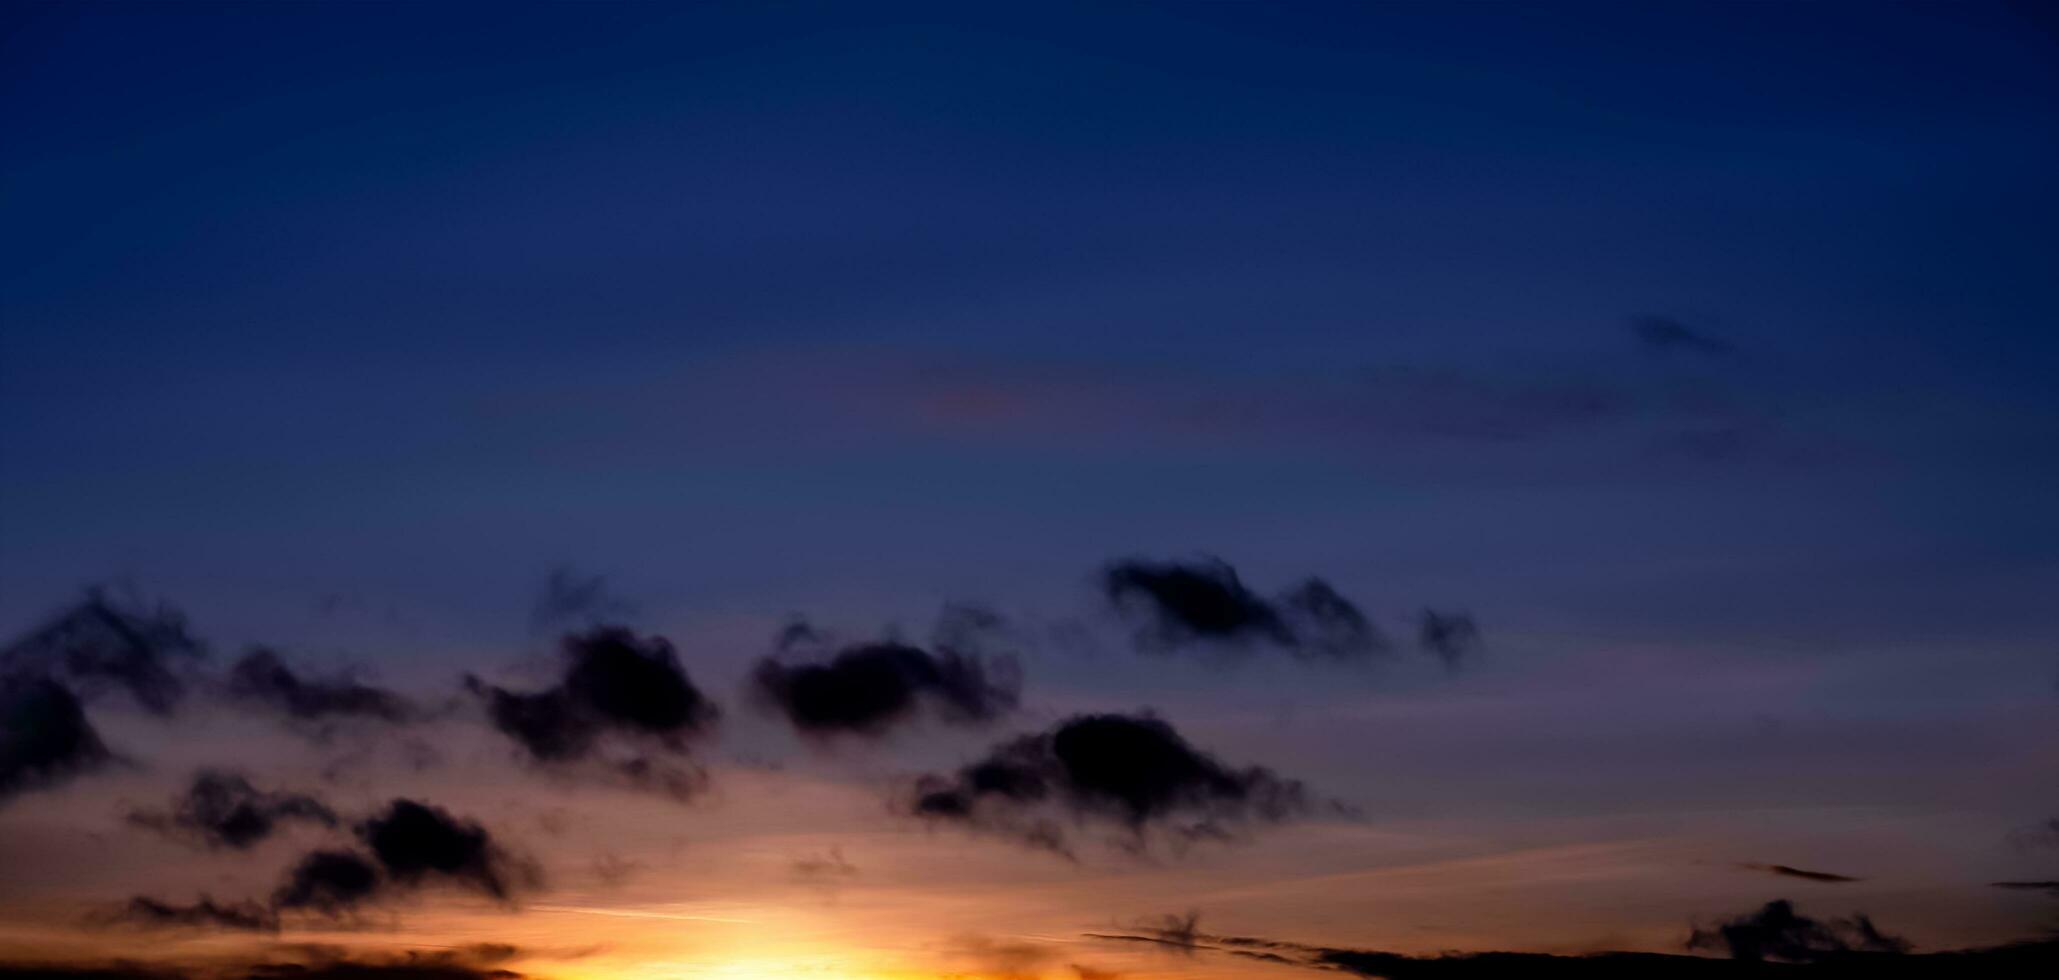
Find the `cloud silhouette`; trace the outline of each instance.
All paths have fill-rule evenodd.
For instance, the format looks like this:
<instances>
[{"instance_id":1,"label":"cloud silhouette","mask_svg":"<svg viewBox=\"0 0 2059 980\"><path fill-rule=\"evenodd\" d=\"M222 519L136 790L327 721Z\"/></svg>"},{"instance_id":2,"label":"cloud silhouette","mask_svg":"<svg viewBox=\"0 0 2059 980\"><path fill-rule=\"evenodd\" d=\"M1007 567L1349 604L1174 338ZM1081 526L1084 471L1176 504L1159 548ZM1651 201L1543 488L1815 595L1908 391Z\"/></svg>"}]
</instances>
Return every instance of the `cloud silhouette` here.
<instances>
[{"instance_id":1,"label":"cloud silhouette","mask_svg":"<svg viewBox=\"0 0 2059 980\"><path fill-rule=\"evenodd\" d=\"M352 829L369 853L333 848L312 851L291 868L272 896L272 907L279 910L307 910L338 917L393 893L440 883L478 892L502 902L510 901L519 886L536 883L534 870L515 861L480 824L454 816L442 807L399 797Z\"/></svg>"},{"instance_id":2,"label":"cloud silhouette","mask_svg":"<svg viewBox=\"0 0 2059 980\"><path fill-rule=\"evenodd\" d=\"M280 927L276 910L258 902L249 900L221 903L203 895L193 903L182 905L169 903L143 896L134 897L116 918L120 921L146 928L206 928L227 930L276 932Z\"/></svg>"},{"instance_id":3,"label":"cloud silhouette","mask_svg":"<svg viewBox=\"0 0 2059 980\"><path fill-rule=\"evenodd\" d=\"M312 910L334 916L341 915L374 898L380 891L384 883L378 867L369 859L351 850L325 849L307 853L288 873L271 898L274 908L289 910Z\"/></svg>"},{"instance_id":4,"label":"cloud silhouette","mask_svg":"<svg viewBox=\"0 0 2059 980\"><path fill-rule=\"evenodd\" d=\"M56 785L74 776L106 764L114 758L88 720L80 700L63 685L47 677L27 674L0 675L0 804L22 792Z\"/></svg>"},{"instance_id":5,"label":"cloud silhouette","mask_svg":"<svg viewBox=\"0 0 2059 980\"><path fill-rule=\"evenodd\" d=\"M1389 650L1392 645L1374 622L1356 605L1323 579L1309 578L1274 599L1265 598L1246 585L1232 566L1214 557L1183 562L1125 559L1105 565L1100 577L1100 590L1117 611L1137 623L1136 641L1144 649L1169 650L1201 644L1223 649L1247 649L1254 646L1283 650L1302 659L1352 660Z\"/></svg>"},{"instance_id":6,"label":"cloud silhouette","mask_svg":"<svg viewBox=\"0 0 2059 980\"><path fill-rule=\"evenodd\" d=\"M564 768L587 763L633 785L684 797L699 788L699 774L642 751L646 748L677 756L685 754L691 741L710 732L719 718L719 709L690 681L670 643L661 637L642 638L620 627L602 627L566 636L560 644L565 667L561 682L536 693L515 692L468 675L465 685L485 703L492 726L515 741L533 763ZM608 752L610 739L640 747L626 754Z\"/></svg>"},{"instance_id":7,"label":"cloud silhouette","mask_svg":"<svg viewBox=\"0 0 2059 980\"><path fill-rule=\"evenodd\" d=\"M404 886L415 886L432 876L474 889L501 900L509 899L514 881L508 858L492 841L488 832L478 824L459 819L438 807L407 799L396 799L380 814L359 824L357 832L391 880Z\"/></svg>"},{"instance_id":8,"label":"cloud silhouette","mask_svg":"<svg viewBox=\"0 0 2059 980\"><path fill-rule=\"evenodd\" d=\"M246 960L213 958L185 964L147 964L129 960L66 962L0 962L0 980L519 980L522 974L503 968L506 963L522 955L522 951L512 945L479 943L454 949L407 949L384 953L352 951L316 943L271 946L267 955L281 958Z\"/></svg>"},{"instance_id":9,"label":"cloud silhouette","mask_svg":"<svg viewBox=\"0 0 2059 980\"><path fill-rule=\"evenodd\" d=\"M1826 959L1853 952L1906 953L1910 945L1904 940L1880 932L1866 915L1821 922L1799 914L1788 900L1776 900L1751 913L1732 918L1709 929L1694 929L1687 944L1690 949L1726 950L1733 959L1752 962L1771 961L1802 963Z\"/></svg>"},{"instance_id":10,"label":"cloud silhouette","mask_svg":"<svg viewBox=\"0 0 2059 980\"><path fill-rule=\"evenodd\" d=\"M303 794L260 791L239 773L205 768L195 774L186 790L164 811L135 810L126 817L131 824L198 841L210 847L246 850L273 835L282 822L300 821L333 827L339 822L335 813L322 800Z\"/></svg>"},{"instance_id":11,"label":"cloud silhouette","mask_svg":"<svg viewBox=\"0 0 2059 980\"><path fill-rule=\"evenodd\" d=\"M1742 863L1736 866L1742 869L1760 871L1776 875L1823 883L1850 883L1862 881L1863 879L1826 872L1814 871L1778 864Z\"/></svg>"},{"instance_id":12,"label":"cloud silhouette","mask_svg":"<svg viewBox=\"0 0 2059 980\"><path fill-rule=\"evenodd\" d=\"M62 679L82 698L91 700L105 690L123 690L142 708L157 715L170 715L187 695L186 676L205 656L205 647L192 635L182 614L168 606L144 607L140 603L122 604L95 588L85 598L0 650L0 673L34 673Z\"/></svg>"},{"instance_id":13,"label":"cloud silhouette","mask_svg":"<svg viewBox=\"0 0 2059 980\"><path fill-rule=\"evenodd\" d=\"M1244 585L1233 568L1226 563L1212 559L1187 563L1132 560L1112 562L1102 573L1102 588L1107 597L1119 606L1142 604L1155 621L1158 637L1168 646L1196 640L1237 641L1261 640L1293 647L1298 641L1275 607Z\"/></svg>"},{"instance_id":14,"label":"cloud silhouette","mask_svg":"<svg viewBox=\"0 0 2059 980\"><path fill-rule=\"evenodd\" d=\"M321 678L297 674L275 650L259 648L251 650L233 664L226 679L226 691L236 700L270 710L298 722L322 722L354 718L396 723L412 719L417 711L409 700L388 690L367 685L343 675Z\"/></svg>"},{"instance_id":15,"label":"cloud silhouette","mask_svg":"<svg viewBox=\"0 0 2059 980\"><path fill-rule=\"evenodd\" d=\"M1165 833L1178 840L1219 839L1248 824L1281 822L1312 809L1304 785L1260 767L1232 768L1193 747L1167 723L1151 715L1077 715L1045 733L1023 736L999 745L986 757L949 776L927 775L918 780L905 808L915 816L1001 834L1040 848L1071 854L1059 817L1078 823L1097 821L1122 830L1126 847L1143 848L1148 834Z\"/></svg>"},{"instance_id":16,"label":"cloud silhouette","mask_svg":"<svg viewBox=\"0 0 2059 980\"><path fill-rule=\"evenodd\" d=\"M960 724L984 724L1017 707L1020 683L1012 660L1002 660L995 671L979 656L946 649L933 652L898 642L884 641L848 647L824 663L784 664L773 658L763 659L752 674L755 693L803 733L813 735L880 735L926 705L943 721Z\"/></svg>"}]
</instances>

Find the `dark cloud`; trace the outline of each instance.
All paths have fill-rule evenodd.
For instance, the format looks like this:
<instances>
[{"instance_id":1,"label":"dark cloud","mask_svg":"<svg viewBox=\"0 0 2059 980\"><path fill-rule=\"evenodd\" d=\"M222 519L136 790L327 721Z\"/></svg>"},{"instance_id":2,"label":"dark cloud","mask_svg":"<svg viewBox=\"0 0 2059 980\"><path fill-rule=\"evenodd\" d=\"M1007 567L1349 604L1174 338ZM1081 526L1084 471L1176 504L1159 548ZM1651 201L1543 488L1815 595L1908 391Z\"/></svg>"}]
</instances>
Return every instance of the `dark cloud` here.
<instances>
[{"instance_id":1,"label":"dark cloud","mask_svg":"<svg viewBox=\"0 0 2059 980\"><path fill-rule=\"evenodd\" d=\"M1854 952L1906 953L1910 945L1904 940L1880 932L1867 916L1821 922L1799 914L1788 900L1775 900L1756 911L1724 922L1710 929L1694 929L1688 941L1688 948L1725 951L1734 959L1748 961L1812 962Z\"/></svg>"},{"instance_id":2,"label":"dark cloud","mask_svg":"<svg viewBox=\"0 0 2059 980\"><path fill-rule=\"evenodd\" d=\"M210 847L247 849L271 836L282 822L299 821L334 827L338 821L336 814L318 798L303 794L259 791L242 774L212 769L196 773L187 789L164 811L134 811L127 818L132 824L199 841Z\"/></svg>"},{"instance_id":3,"label":"dark cloud","mask_svg":"<svg viewBox=\"0 0 2059 980\"><path fill-rule=\"evenodd\" d=\"M1209 937L1199 931L1199 912L1191 911L1183 915L1168 914L1132 927L1136 933L1085 933L1085 937L1093 939L1146 944L1163 947L1170 952L1191 956L1197 951L1214 949L1215 937Z\"/></svg>"},{"instance_id":4,"label":"dark cloud","mask_svg":"<svg viewBox=\"0 0 2059 980\"><path fill-rule=\"evenodd\" d=\"M690 741L711 731L720 711L688 678L671 644L661 637L641 638L625 628L605 627L566 636L560 645L566 671L558 684L535 693L514 692L467 676L467 687L484 701L493 727L517 742L534 763L564 767L583 764L635 786L686 796L699 789L700 773L640 751L609 753L609 739L683 756Z\"/></svg>"},{"instance_id":5,"label":"dark cloud","mask_svg":"<svg viewBox=\"0 0 2059 980\"><path fill-rule=\"evenodd\" d=\"M1283 596L1280 603L1289 617L1302 625L1297 634L1301 641L1295 648L1297 652L1337 658L1345 658L1388 649L1390 644L1375 624L1354 604L1321 579L1310 578Z\"/></svg>"},{"instance_id":6,"label":"dark cloud","mask_svg":"<svg viewBox=\"0 0 2059 980\"><path fill-rule=\"evenodd\" d=\"M916 816L1001 833L1040 848L1070 853L1059 818L1075 823L1096 819L1125 831L1125 846L1142 848L1148 832L1164 832L1177 840L1222 839L1248 824L1280 822L1312 808L1303 784L1258 767L1234 769L1193 747L1166 722L1149 715L1078 715L1045 733L1023 736L996 746L989 755L949 776L928 775L918 781L907 807Z\"/></svg>"},{"instance_id":7,"label":"dark cloud","mask_svg":"<svg viewBox=\"0 0 2059 980\"><path fill-rule=\"evenodd\" d=\"M515 881L508 857L495 845L486 829L477 824L457 818L438 807L406 799L396 799L380 814L358 825L357 832L391 880L409 887L434 877L475 889L498 899L508 900Z\"/></svg>"},{"instance_id":8,"label":"dark cloud","mask_svg":"<svg viewBox=\"0 0 2059 980\"><path fill-rule=\"evenodd\" d=\"M1481 633L1473 617L1466 612L1442 612L1425 608L1418 619L1418 644L1421 649L1437 656L1449 667L1456 668L1481 645Z\"/></svg>"},{"instance_id":9,"label":"dark cloud","mask_svg":"<svg viewBox=\"0 0 2059 980\"><path fill-rule=\"evenodd\" d=\"M308 853L289 871L271 899L274 907L287 910L310 910L332 915L341 915L374 898L384 885L379 869L366 857L351 851L327 849Z\"/></svg>"},{"instance_id":10,"label":"dark cloud","mask_svg":"<svg viewBox=\"0 0 2059 980\"><path fill-rule=\"evenodd\" d=\"M296 673L274 650L260 648L249 651L232 666L226 679L226 689L231 697L248 704L258 705L296 721L316 723L355 718L397 723L409 720L417 713L411 702L394 692L361 683L345 674L323 678Z\"/></svg>"},{"instance_id":11,"label":"dark cloud","mask_svg":"<svg viewBox=\"0 0 2059 980\"><path fill-rule=\"evenodd\" d=\"M633 614L634 605L613 595L604 576L583 574L569 565L559 565L550 570L532 605L529 618L531 631L543 633L569 626L592 627Z\"/></svg>"},{"instance_id":12,"label":"dark cloud","mask_svg":"<svg viewBox=\"0 0 2059 980\"><path fill-rule=\"evenodd\" d=\"M0 672L42 674L63 679L87 700L110 688L126 692L141 707L160 716L173 712L185 697L188 685L186 677L206 654L203 645L191 635L183 615L169 606L146 607L139 603L121 604L98 589L89 591L86 598L0 650Z\"/></svg>"},{"instance_id":13,"label":"dark cloud","mask_svg":"<svg viewBox=\"0 0 2059 980\"><path fill-rule=\"evenodd\" d=\"M372 962L345 960L308 964L299 963L267 964L252 967L240 975L241 980L519 980L524 974L502 968L478 966L451 958L417 953L397 960Z\"/></svg>"},{"instance_id":14,"label":"dark cloud","mask_svg":"<svg viewBox=\"0 0 2059 980\"><path fill-rule=\"evenodd\" d=\"M48 677L19 674L0 676L0 804L19 793L56 784L109 762L114 758L91 725L78 698L69 689Z\"/></svg>"},{"instance_id":15,"label":"dark cloud","mask_svg":"<svg viewBox=\"0 0 2059 980\"><path fill-rule=\"evenodd\" d=\"M1776 875L1823 883L1850 883L1862 881L1863 879L1826 872L1807 870L1779 864L1742 863L1737 866L1742 869L1760 871Z\"/></svg>"},{"instance_id":16,"label":"dark cloud","mask_svg":"<svg viewBox=\"0 0 2059 980\"><path fill-rule=\"evenodd\" d=\"M1735 353L1735 347L1728 342L1692 329L1674 318L1653 314L1644 314L1631 318L1630 328L1643 349L1657 354L1684 353L1713 357L1725 357Z\"/></svg>"},{"instance_id":17,"label":"dark cloud","mask_svg":"<svg viewBox=\"0 0 2059 980\"><path fill-rule=\"evenodd\" d=\"M1831 940L1811 939L1817 952L1804 959L1776 962L1771 957L1722 959L1677 954L1602 952L1578 955L1502 952L1450 952L1427 956L1323 946L1247 936L1212 935L1186 928L1189 917L1168 917L1164 926L1144 926L1128 933L1086 933L1085 938L1103 941L1145 944L1187 954L1203 953L1393 980L1484 980L1517 976L1531 980L1643 980L1654 977L1685 977L1715 980L1766 980L1783 977L1831 977L1849 980L1892 978L2030 977L2050 975L2059 962L2059 942L2034 942L1929 954L1911 954L1905 942L1879 932L1862 916L1824 926L1802 919L1812 929L1826 930Z\"/></svg>"},{"instance_id":18,"label":"dark cloud","mask_svg":"<svg viewBox=\"0 0 2059 980\"><path fill-rule=\"evenodd\" d=\"M271 946L267 959L256 962L214 959L186 964L146 964L128 960L61 963L0 962L0 980L240 980L518 980L522 975L502 967L523 951L503 944L475 944L454 949L402 950L385 953L347 952L339 948L316 944L287 944Z\"/></svg>"},{"instance_id":19,"label":"dark cloud","mask_svg":"<svg viewBox=\"0 0 2059 980\"><path fill-rule=\"evenodd\" d=\"M1274 606L1244 585L1233 568L1226 563L1212 559L1188 563L1133 560L1113 562L1102 573L1102 589L1110 600L1122 608L1142 607L1154 621L1158 639L1167 646L1198 640L1241 641L1260 640L1291 647L1298 641Z\"/></svg>"},{"instance_id":20,"label":"dark cloud","mask_svg":"<svg viewBox=\"0 0 2059 980\"><path fill-rule=\"evenodd\" d=\"M2059 895L2059 880L2017 880L1995 882L1991 883L1991 887L2016 890L2041 890L2049 892L2055 895Z\"/></svg>"},{"instance_id":21,"label":"dark cloud","mask_svg":"<svg viewBox=\"0 0 2059 980\"><path fill-rule=\"evenodd\" d=\"M193 903L184 905L168 903L144 896L133 897L117 917L120 921L146 928L206 928L239 931L278 931L279 923L276 912L266 905L248 900L222 903L204 895Z\"/></svg>"},{"instance_id":22,"label":"dark cloud","mask_svg":"<svg viewBox=\"0 0 2059 980\"><path fill-rule=\"evenodd\" d=\"M1197 643L1232 649L1260 645L1281 649L1303 659L1349 660L1387 651L1391 645L1379 627L1357 606L1324 580L1311 577L1274 599L1265 598L1244 584L1234 568L1219 559L1206 558L1188 562L1156 562L1133 559L1111 563L1102 571L1101 590L1118 610L1133 619L1142 618L1136 639L1146 649L1173 649Z\"/></svg>"},{"instance_id":23,"label":"dark cloud","mask_svg":"<svg viewBox=\"0 0 2059 980\"><path fill-rule=\"evenodd\" d=\"M884 641L849 647L820 664L785 664L770 658L761 661L753 673L754 692L799 730L810 735L860 734L880 735L925 705L945 722L966 724L987 723L1015 708L1019 699L1019 678L1012 660L998 660L992 670L982 657L950 650L928 651L901 643Z\"/></svg>"},{"instance_id":24,"label":"dark cloud","mask_svg":"<svg viewBox=\"0 0 2059 980\"><path fill-rule=\"evenodd\" d=\"M52 962L23 961L0 963L0 980L192 980L196 975L186 970L148 965L124 960L100 963Z\"/></svg>"},{"instance_id":25,"label":"dark cloud","mask_svg":"<svg viewBox=\"0 0 2059 980\"><path fill-rule=\"evenodd\" d=\"M477 891L502 902L510 901L518 887L536 883L533 869L513 859L481 825L454 816L440 807L408 799L395 799L377 814L358 823L353 832L370 853L331 848L310 852L291 868L272 896L271 907L283 911L311 911L334 917L344 916L391 893L441 883Z\"/></svg>"}]
</instances>

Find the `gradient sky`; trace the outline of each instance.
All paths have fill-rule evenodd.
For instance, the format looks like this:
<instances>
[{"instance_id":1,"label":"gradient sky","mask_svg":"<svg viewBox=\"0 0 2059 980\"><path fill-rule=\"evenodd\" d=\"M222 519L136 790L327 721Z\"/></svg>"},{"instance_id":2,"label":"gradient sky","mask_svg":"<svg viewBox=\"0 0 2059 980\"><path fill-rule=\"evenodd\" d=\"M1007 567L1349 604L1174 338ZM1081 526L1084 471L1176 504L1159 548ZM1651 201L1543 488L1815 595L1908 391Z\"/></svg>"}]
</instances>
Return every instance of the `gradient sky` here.
<instances>
[{"instance_id":1,"label":"gradient sky","mask_svg":"<svg viewBox=\"0 0 2059 980\"><path fill-rule=\"evenodd\" d=\"M2035 8L1979 5L129 5L12 3L0 26L0 628L21 635L99 584L183 609L219 668L261 643L318 677L349 670L437 709L411 725L352 724L318 738L208 699L161 718L120 697L87 698L90 720L122 761L0 803L0 959L144 955L196 961L315 942L378 950L508 942L536 977L1065 976L1073 964L1145 978L1309 973L1082 937L1190 911L1227 933L1396 951L1678 949L1690 928L1783 896L1828 916L1862 910L1926 950L2002 942L2050 927L2052 897L1988 883L2058 876L2059 640L2059 34ZM1081 712L1150 710L1226 763L1267 766L1347 805L1215 842L1138 854L1090 841L1074 861L894 811L894 788ZM294 922L278 935L108 927L94 912L134 895L262 897L319 827L226 855L129 825L207 765L362 814L405 795L477 820L541 876L511 909L457 889L424 888L356 923ZM709 786L687 802L525 765L458 681L546 685L559 632L589 613L668 639L723 721L692 753ZM749 693L754 666L797 616L847 641L928 635L947 603L977 603L1007 622L987 643L1021 666L1020 709L977 726L924 715L879 737L805 738ZM1403 642L1360 663L1309 662L1272 649L1152 648L1096 585L1108 561L1222 559L1265 595L1318 575ZM1407 643L1423 608L1471 613L1484 641L1451 669ZM533 615L550 574L604 577L604 596L558 622ZM1863 879L1825 883L1742 866L1785 865Z\"/></svg>"}]
</instances>

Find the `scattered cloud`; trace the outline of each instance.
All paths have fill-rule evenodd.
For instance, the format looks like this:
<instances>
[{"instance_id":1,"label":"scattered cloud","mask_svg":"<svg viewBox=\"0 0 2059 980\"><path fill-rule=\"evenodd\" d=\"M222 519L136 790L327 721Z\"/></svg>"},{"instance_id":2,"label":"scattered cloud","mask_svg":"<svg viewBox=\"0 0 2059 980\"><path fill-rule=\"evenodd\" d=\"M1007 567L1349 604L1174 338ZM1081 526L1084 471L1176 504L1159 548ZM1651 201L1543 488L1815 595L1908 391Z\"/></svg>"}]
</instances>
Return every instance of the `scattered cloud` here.
<instances>
[{"instance_id":1,"label":"scattered cloud","mask_svg":"<svg viewBox=\"0 0 2059 980\"><path fill-rule=\"evenodd\" d=\"M1265 598L1247 586L1232 566L1216 558L1160 562L1132 558L1109 563L1100 574L1101 592L1118 611L1138 623L1136 640L1143 649L1168 650L1197 645L1233 650L1261 646L1284 650L1301 659L1351 660L1391 649L1388 638L1362 610L1323 579L1309 578L1275 598Z\"/></svg>"},{"instance_id":2,"label":"scattered cloud","mask_svg":"<svg viewBox=\"0 0 2059 980\"><path fill-rule=\"evenodd\" d=\"M482 892L498 900L508 901L520 873L512 867L509 857L493 842L489 833L478 824L455 817L439 807L407 799L396 799L380 814L359 824L357 832L389 877L398 884L412 887L434 877Z\"/></svg>"},{"instance_id":3,"label":"scattered cloud","mask_svg":"<svg viewBox=\"0 0 2059 980\"><path fill-rule=\"evenodd\" d=\"M613 594L604 576L583 574L570 565L561 564L550 569L542 586L532 604L529 619L531 631L539 634L569 627L591 628L635 614L635 605Z\"/></svg>"},{"instance_id":4,"label":"scattered cloud","mask_svg":"<svg viewBox=\"0 0 2059 980\"><path fill-rule=\"evenodd\" d=\"M348 850L325 849L308 853L288 871L272 898L273 907L289 910L311 910L334 916L345 914L374 897L383 885L379 869L366 857Z\"/></svg>"},{"instance_id":5,"label":"scattered cloud","mask_svg":"<svg viewBox=\"0 0 2059 980\"><path fill-rule=\"evenodd\" d=\"M1481 633L1472 615L1464 612L1442 612L1425 608L1418 619L1418 644L1421 649L1440 658L1448 668L1458 668L1482 643Z\"/></svg>"},{"instance_id":6,"label":"scattered cloud","mask_svg":"<svg viewBox=\"0 0 2059 980\"><path fill-rule=\"evenodd\" d=\"M691 742L713 730L721 712L689 679L670 643L660 636L642 637L620 627L602 627L566 636L560 645L565 671L559 683L541 691L526 693L507 690L468 675L466 686L485 703L491 724L518 744L532 763L568 770L578 768L602 772L631 785L683 797L698 791L703 780L697 770L655 755L684 756Z\"/></svg>"},{"instance_id":7,"label":"scattered cloud","mask_svg":"<svg viewBox=\"0 0 2059 980\"><path fill-rule=\"evenodd\" d=\"M1902 953L1911 948L1905 940L1880 932L1866 915L1821 922L1799 914L1788 900L1774 900L1756 911L1727 920L1709 929L1695 928L1688 941L1688 948L1726 951L1733 959L1751 961L1811 962L1853 952Z\"/></svg>"},{"instance_id":8,"label":"scattered cloud","mask_svg":"<svg viewBox=\"0 0 2059 980\"><path fill-rule=\"evenodd\" d=\"M240 773L205 768L195 774L184 792L174 800L168 810L136 810L127 815L128 823L196 841L212 848L248 849L272 836L282 822L301 821L334 828L339 821L334 811L320 799L304 794L260 791Z\"/></svg>"},{"instance_id":9,"label":"scattered cloud","mask_svg":"<svg viewBox=\"0 0 2059 980\"><path fill-rule=\"evenodd\" d=\"M222 903L204 895L191 904L174 904L143 896L134 897L116 917L119 921L145 928L172 927L274 932L280 928L276 910L258 902L249 900Z\"/></svg>"},{"instance_id":10,"label":"scattered cloud","mask_svg":"<svg viewBox=\"0 0 2059 980\"><path fill-rule=\"evenodd\" d=\"M365 719L392 723L405 722L418 714L412 702L396 693L362 683L347 675L316 677L295 672L275 650L260 648L251 650L233 664L226 679L226 690L235 701L264 708L296 722L322 723L346 719Z\"/></svg>"},{"instance_id":11,"label":"scattered cloud","mask_svg":"<svg viewBox=\"0 0 2059 980\"><path fill-rule=\"evenodd\" d=\"M805 881L819 883L834 883L857 877L860 873L858 867L848 861L839 847L831 847L824 853L802 857L792 862L791 869L795 876Z\"/></svg>"},{"instance_id":12,"label":"scattered cloud","mask_svg":"<svg viewBox=\"0 0 2059 980\"><path fill-rule=\"evenodd\" d=\"M1098 821L1121 830L1123 846L1142 850L1148 835L1166 834L1176 841L1226 838L1245 825L1282 822L1312 809L1304 785L1261 767L1232 768L1190 745L1172 726L1150 714L1075 716L1045 733L1022 736L996 746L989 755L949 776L928 775L918 780L906 808L916 816L1000 834L1032 846L1071 855L1064 825Z\"/></svg>"},{"instance_id":13,"label":"scattered cloud","mask_svg":"<svg viewBox=\"0 0 2059 980\"><path fill-rule=\"evenodd\" d=\"M1824 883L1850 883L1862 881L1864 879L1826 872L1808 870L1779 864L1742 863L1736 866L1747 870L1760 871L1780 876Z\"/></svg>"},{"instance_id":14,"label":"scattered cloud","mask_svg":"<svg viewBox=\"0 0 2059 980\"><path fill-rule=\"evenodd\" d=\"M1019 701L1020 678L1013 659L1004 658L991 664L977 655L944 648L933 652L899 642L885 641L850 646L823 663L785 664L771 657L761 661L752 675L755 694L805 734L824 736L844 734L881 735L926 705L942 721L959 724L985 724L1014 709Z\"/></svg>"},{"instance_id":15,"label":"scattered cloud","mask_svg":"<svg viewBox=\"0 0 2059 980\"><path fill-rule=\"evenodd\" d=\"M114 758L88 719L80 701L67 687L47 677L27 674L0 675L0 803L22 792L56 785L76 775L103 766Z\"/></svg>"},{"instance_id":16,"label":"scattered cloud","mask_svg":"<svg viewBox=\"0 0 2059 980\"><path fill-rule=\"evenodd\" d=\"M100 589L91 589L85 598L0 650L0 673L33 673L61 679L82 698L90 700L105 690L122 690L144 709L159 716L171 714L187 696L188 676L205 656L205 647L191 634L183 614L167 606L148 607L139 601L119 602Z\"/></svg>"}]
</instances>

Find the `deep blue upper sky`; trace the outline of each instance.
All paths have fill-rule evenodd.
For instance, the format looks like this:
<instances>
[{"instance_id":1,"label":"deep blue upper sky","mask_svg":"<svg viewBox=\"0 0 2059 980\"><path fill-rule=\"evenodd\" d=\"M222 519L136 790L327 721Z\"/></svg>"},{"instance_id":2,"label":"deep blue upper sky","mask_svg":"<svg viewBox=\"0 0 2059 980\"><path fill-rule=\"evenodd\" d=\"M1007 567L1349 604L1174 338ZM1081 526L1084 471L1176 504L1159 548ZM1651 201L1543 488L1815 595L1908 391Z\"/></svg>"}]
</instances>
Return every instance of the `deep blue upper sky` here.
<instances>
[{"instance_id":1,"label":"deep blue upper sky","mask_svg":"<svg viewBox=\"0 0 2059 980\"><path fill-rule=\"evenodd\" d=\"M2059 296L2059 42L2026 11L1990 6L1604 5L560 6L10 4L0 36L0 621L23 623L87 582L124 577L231 623L279 630L339 594L450 629L517 629L526 591L555 560L607 571L659 609L775 610L829 600L884 617L960 589L1062 607L1084 570L1115 553L1211 551L1282 574L1318 571L1405 604L1454 598L1497 613L1505 628L1639 629L1863 646L1885 636L2006 634L2025 648L2059 638L2046 598L2059 578ZM1713 344L1640 342L1639 315L1656 315Z\"/></svg>"}]
</instances>

